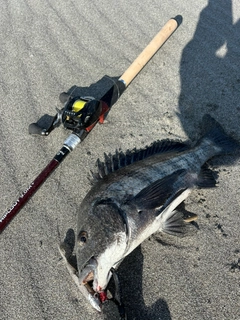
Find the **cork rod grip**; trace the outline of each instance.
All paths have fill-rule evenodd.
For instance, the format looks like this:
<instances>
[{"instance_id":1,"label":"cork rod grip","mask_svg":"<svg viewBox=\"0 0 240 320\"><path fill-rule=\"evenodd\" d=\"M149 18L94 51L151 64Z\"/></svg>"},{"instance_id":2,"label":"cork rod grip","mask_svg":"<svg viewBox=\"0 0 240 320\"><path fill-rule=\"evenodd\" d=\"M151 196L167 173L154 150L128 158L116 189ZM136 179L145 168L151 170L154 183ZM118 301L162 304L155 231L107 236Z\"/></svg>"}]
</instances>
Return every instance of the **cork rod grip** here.
<instances>
[{"instance_id":1,"label":"cork rod grip","mask_svg":"<svg viewBox=\"0 0 240 320\"><path fill-rule=\"evenodd\" d=\"M158 33L145 48L129 67L123 74L119 79L119 80L124 82L125 86L127 87L130 83L154 55L178 27L178 24L177 19L172 18L168 21Z\"/></svg>"}]
</instances>

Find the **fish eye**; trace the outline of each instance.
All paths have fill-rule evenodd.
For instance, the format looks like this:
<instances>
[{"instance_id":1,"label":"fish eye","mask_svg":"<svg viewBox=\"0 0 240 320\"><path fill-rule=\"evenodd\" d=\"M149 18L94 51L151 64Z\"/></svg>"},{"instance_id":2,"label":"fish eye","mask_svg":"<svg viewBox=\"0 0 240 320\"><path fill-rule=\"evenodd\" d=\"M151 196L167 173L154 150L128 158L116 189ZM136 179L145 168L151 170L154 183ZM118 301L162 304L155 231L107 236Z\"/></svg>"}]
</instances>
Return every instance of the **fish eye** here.
<instances>
[{"instance_id":1,"label":"fish eye","mask_svg":"<svg viewBox=\"0 0 240 320\"><path fill-rule=\"evenodd\" d=\"M78 236L78 240L79 244L83 245L84 244L87 242L88 235L86 231L81 231Z\"/></svg>"}]
</instances>

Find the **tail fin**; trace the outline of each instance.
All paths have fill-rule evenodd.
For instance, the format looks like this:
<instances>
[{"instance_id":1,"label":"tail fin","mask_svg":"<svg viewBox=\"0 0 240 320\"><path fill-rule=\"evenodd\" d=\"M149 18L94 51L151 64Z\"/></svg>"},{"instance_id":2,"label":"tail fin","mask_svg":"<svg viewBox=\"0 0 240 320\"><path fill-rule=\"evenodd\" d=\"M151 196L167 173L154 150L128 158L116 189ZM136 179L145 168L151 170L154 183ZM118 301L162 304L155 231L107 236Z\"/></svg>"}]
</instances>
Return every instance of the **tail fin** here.
<instances>
[{"instance_id":1,"label":"tail fin","mask_svg":"<svg viewBox=\"0 0 240 320\"><path fill-rule=\"evenodd\" d=\"M219 154L225 154L232 153L238 150L240 150L240 143L233 138L227 135L227 134L219 123L213 118L208 114L207 114L203 116L202 123L203 132L205 132L200 142L204 139L208 139L212 141L219 149L218 155Z\"/></svg>"}]
</instances>

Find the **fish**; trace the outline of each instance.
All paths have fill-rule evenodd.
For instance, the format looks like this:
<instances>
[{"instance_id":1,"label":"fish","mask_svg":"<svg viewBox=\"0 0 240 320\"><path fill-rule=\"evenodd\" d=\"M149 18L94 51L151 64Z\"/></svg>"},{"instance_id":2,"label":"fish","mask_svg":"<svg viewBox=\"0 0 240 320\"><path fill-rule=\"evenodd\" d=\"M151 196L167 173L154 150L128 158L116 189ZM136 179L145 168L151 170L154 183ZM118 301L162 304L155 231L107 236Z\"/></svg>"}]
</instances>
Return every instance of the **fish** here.
<instances>
[{"instance_id":1,"label":"fish","mask_svg":"<svg viewBox=\"0 0 240 320\"><path fill-rule=\"evenodd\" d=\"M183 214L179 207L195 188L214 188L217 182L213 172L206 163L210 159L216 156L232 153L239 149L239 142L226 134L221 125L209 115L204 115L202 121L202 134L200 139L195 143L170 140L169 139L156 141L149 146L139 150L135 149L124 153L119 151L114 154L104 155L104 161L97 160L95 169L92 173L93 185L83 200L79 208L75 246L77 266L74 272L75 279L81 291L96 310L101 312L102 303L106 298L105 292L112 276L112 271L117 269L125 257L129 254L146 239L155 233L160 232L178 236L187 233L189 221L196 219L195 214L185 219ZM63 247L61 253L64 257Z\"/></svg>"}]
</instances>

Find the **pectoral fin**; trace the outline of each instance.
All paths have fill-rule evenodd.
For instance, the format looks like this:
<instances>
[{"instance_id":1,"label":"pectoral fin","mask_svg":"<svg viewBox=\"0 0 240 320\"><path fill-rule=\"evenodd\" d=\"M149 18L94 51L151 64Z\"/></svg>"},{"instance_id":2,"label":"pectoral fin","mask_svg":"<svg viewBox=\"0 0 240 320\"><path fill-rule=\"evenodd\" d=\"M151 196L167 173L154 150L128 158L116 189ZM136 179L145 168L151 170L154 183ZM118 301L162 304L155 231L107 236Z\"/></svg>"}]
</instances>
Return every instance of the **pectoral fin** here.
<instances>
[{"instance_id":1,"label":"pectoral fin","mask_svg":"<svg viewBox=\"0 0 240 320\"><path fill-rule=\"evenodd\" d=\"M179 181L179 177L184 175L187 171L184 169L180 169L165 177L156 181L150 185L139 192L132 200L137 207L139 211L144 210L155 209L160 207L164 205L170 199L182 189L176 182Z\"/></svg>"}]
</instances>

